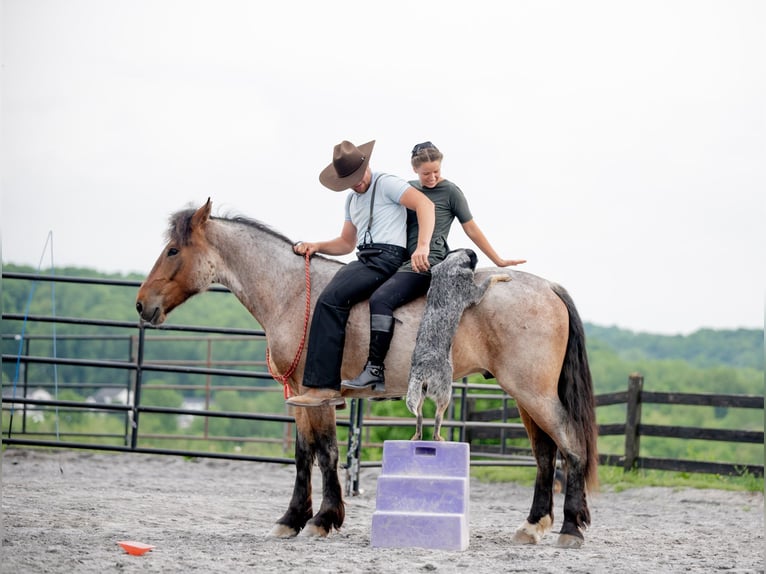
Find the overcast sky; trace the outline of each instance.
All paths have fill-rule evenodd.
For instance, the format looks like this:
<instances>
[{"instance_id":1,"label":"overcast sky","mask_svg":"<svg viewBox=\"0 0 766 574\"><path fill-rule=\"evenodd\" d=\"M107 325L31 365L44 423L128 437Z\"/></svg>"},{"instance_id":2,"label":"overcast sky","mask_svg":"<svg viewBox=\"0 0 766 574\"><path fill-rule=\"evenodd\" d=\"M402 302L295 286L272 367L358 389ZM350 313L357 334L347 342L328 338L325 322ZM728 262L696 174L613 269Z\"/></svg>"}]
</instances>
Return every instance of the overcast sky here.
<instances>
[{"instance_id":1,"label":"overcast sky","mask_svg":"<svg viewBox=\"0 0 766 574\"><path fill-rule=\"evenodd\" d=\"M654 333L688 333L700 328L763 327L764 314L764 216L766 3L733 1L549 2L449 1L305 2L207 1L6 0L2 4L2 259L4 263L86 267L108 272L148 272L161 249L169 214L212 197L215 213L256 217L294 239L317 240L333 238L341 229L344 194L323 189L317 178L342 138L359 144L376 138L372 168L412 178L408 155L414 143L430 139L445 153L442 174L464 189L476 221L503 257L529 259L521 269L561 283L571 292L585 321ZM458 224L454 225L450 247L471 246ZM50 231L54 242L44 249Z\"/></svg>"}]
</instances>

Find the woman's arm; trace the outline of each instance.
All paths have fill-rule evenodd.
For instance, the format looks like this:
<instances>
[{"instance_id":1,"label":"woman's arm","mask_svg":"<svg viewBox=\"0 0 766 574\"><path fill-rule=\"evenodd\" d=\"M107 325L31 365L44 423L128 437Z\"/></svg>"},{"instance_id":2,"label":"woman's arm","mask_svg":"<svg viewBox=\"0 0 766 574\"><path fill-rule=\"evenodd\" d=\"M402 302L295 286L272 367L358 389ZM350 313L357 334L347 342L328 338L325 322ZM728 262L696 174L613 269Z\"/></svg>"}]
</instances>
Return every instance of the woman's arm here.
<instances>
[{"instance_id":1,"label":"woman's arm","mask_svg":"<svg viewBox=\"0 0 766 574\"><path fill-rule=\"evenodd\" d=\"M499 267L503 267L512 266L525 263L527 260L510 260L501 258L496 252L487 239L484 234L473 219L461 225L466 234L474 243L493 263Z\"/></svg>"}]
</instances>

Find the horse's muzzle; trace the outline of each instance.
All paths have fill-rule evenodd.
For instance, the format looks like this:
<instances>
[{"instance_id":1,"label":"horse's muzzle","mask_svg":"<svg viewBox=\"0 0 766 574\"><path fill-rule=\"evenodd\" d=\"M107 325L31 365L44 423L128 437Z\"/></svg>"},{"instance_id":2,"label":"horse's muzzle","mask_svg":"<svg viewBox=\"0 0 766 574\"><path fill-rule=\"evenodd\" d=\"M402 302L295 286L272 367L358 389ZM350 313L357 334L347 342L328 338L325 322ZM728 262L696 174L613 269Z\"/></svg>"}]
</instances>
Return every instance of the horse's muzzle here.
<instances>
[{"instance_id":1,"label":"horse's muzzle","mask_svg":"<svg viewBox=\"0 0 766 574\"><path fill-rule=\"evenodd\" d=\"M162 313L159 307L155 307L149 314L149 310L144 308L144 306L140 301L136 301L136 309L140 317L141 321L155 325L161 322Z\"/></svg>"}]
</instances>

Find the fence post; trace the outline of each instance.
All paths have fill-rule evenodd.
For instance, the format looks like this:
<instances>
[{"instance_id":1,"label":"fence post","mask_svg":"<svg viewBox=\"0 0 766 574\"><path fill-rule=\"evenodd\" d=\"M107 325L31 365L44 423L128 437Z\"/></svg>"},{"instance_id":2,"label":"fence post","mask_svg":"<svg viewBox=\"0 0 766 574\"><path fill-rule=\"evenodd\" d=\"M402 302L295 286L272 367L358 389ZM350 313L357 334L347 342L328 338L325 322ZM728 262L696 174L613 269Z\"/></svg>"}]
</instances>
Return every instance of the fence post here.
<instances>
[{"instance_id":1,"label":"fence post","mask_svg":"<svg viewBox=\"0 0 766 574\"><path fill-rule=\"evenodd\" d=\"M124 446L128 446L131 441L132 431L132 412L126 411L124 415L124 438L123 442ZM139 365L137 357L138 339L138 335L128 335L128 353L130 362L134 362ZM126 400L130 401L131 392L133 385L134 372L127 370L126 391ZM135 373L136 381L138 378L138 370L141 366L137 366Z\"/></svg>"},{"instance_id":2,"label":"fence post","mask_svg":"<svg viewBox=\"0 0 766 574\"><path fill-rule=\"evenodd\" d=\"M471 442L468 438L465 423L468 419L468 415L466 411L468 403L467 398L467 390L468 378L463 376L462 380L463 386L461 387L460 402L460 415L462 424L459 429L459 437L458 442ZM453 441L454 439L454 433L453 436Z\"/></svg>"},{"instance_id":3,"label":"fence post","mask_svg":"<svg viewBox=\"0 0 766 574\"><path fill-rule=\"evenodd\" d=\"M135 386L134 390L131 426L132 426L131 441L130 447L134 450L137 448L139 428L139 409L142 385L142 371L145 342L145 329L143 323L139 327L139 333L138 346L136 360L136 369Z\"/></svg>"},{"instance_id":4,"label":"fence post","mask_svg":"<svg viewBox=\"0 0 766 574\"><path fill-rule=\"evenodd\" d=\"M465 424L470 421L472 417L471 409L473 402L469 400L467 393L467 389L464 388L461 397L461 419L462 423L460 438L460 442L472 443L473 437L473 433L471 428Z\"/></svg>"},{"instance_id":5,"label":"fence post","mask_svg":"<svg viewBox=\"0 0 766 574\"><path fill-rule=\"evenodd\" d=\"M634 373L629 376L629 383L627 397L627 410L625 432L625 447L624 470L629 471L635 468L639 457L640 441L641 401L641 396L643 384L643 376L639 373Z\"/></svg>"},{"instance_id":6,"label":"fence post","mask_svg":"<svg viewBox=\"0 0 766 574\"><path fill-rule=\"evenodd\" d=\"M363 399L350 399L351 404L350 407L346 472L346 496L355 496L360 494L359 487L359 483L361 448L363 424Z\"/></svg>"},{"instance_id":7,"label":"fence post","mask_svg":"<svg viewBox=\"0 0 766 574\"><path fill-rule=\"evenodd\" d=\"M28 397L28 366L25 362L24 367L22 394L23 399ZM22 409L22 434L26 434L27 430L27 411L28 405L24 402ZM25 346L25 353L28 357L30 354L30 347L31 339L27 338L24 342ZM9 431L11 430L9 426Z\"/></svg>"}]
</instances>

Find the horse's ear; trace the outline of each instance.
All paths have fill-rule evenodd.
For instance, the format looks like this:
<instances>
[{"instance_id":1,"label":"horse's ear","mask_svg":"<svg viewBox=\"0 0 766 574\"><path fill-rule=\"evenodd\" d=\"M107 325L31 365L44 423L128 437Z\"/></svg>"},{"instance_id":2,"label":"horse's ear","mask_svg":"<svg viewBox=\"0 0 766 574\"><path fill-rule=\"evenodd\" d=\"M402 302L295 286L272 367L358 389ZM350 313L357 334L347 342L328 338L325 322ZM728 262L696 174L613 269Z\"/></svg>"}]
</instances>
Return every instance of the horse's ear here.
<instances>
[{"instance_id":1,"label":"horse's ear","mask_svg":"<svg viewBox=\"0 0 766 574\"><path fill-rule=\"evenodd\" d=\"M193 227L199 226L204 224L208 219L210 215L212 207L212 203L209 197L206 204L199 208L194 214L191 221Z\"/></svg>"}]
</instances>

